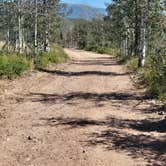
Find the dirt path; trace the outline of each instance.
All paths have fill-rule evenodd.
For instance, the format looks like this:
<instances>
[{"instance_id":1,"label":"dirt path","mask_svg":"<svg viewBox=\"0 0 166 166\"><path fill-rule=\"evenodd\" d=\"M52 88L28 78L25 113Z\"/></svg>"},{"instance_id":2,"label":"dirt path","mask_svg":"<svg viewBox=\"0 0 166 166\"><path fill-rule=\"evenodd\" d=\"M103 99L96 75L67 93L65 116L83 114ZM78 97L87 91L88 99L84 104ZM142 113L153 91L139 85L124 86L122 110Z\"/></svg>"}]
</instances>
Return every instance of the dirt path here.
<instances>
[{"instance_id":1,"label":"dirt path","mask_svg":"<svg viewBox=\"0 0 166 166\"><path fill-rule=\"evenodd\" d=\"M117 64L116 60L110 56L68 49L66 50L72 59L69 64L60 65L52 70L46 70L42 72L36 72L24 77L11 82L1 96L0 103L0 162L0 166L122 166L165 165L166 161L166 139L164 121L151 107L154 102L143 95L143 93L135 88L132 83L125 67Z\"/></svg>"}]
</instances>

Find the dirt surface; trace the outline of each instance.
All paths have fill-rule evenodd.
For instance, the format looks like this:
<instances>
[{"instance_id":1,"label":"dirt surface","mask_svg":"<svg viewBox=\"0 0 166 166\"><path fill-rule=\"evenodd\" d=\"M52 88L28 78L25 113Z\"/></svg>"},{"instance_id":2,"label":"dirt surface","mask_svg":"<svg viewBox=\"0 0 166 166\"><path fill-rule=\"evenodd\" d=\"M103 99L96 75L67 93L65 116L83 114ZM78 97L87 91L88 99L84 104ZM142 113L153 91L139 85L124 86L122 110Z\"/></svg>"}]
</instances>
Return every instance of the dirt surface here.
<instances>
[{"instance_id":1,"label":"dirt surface","mask_svg":"<svg viewBox=\"0 0 166 166\"><path fill-rule=\"evenodd\" d=\"M1 80L0 85L1 89L0 102L0 166L123 166L166 165L166 134L165 121L162 116L158 114L153 106L155 102L143 94L143 90L139 90L134 87L126 68L122 65L119 65L113 57L82 51L67 49L65 50L71 56L71 61L67 64L63 64L51 69L38 72L34 72L28 75L10 82Z\"/></svg>"}]
</instances>

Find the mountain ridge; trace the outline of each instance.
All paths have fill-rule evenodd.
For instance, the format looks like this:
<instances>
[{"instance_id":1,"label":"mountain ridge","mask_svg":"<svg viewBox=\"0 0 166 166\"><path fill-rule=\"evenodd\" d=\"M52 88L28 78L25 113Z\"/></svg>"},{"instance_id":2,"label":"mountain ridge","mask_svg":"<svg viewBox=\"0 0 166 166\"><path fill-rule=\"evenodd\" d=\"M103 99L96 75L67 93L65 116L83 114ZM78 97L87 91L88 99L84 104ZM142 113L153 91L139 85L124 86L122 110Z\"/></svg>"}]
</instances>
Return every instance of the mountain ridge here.
<instances>
[{"instance_id":1,"label":"mountain ridge","mask_svg":"<svg viewBox=\"0 0 166 166\"><path fill-rule=\"evenodd\" d=\"M105 14L106 16L106 10L103 8L97 8L82 4L67 3L65 4L66 6L66 10L65 8L66 13L68 13L66 17L66 18L71 19L81 19L90 20L94 18L102 18Z\"/></svg>"}]
</instances>

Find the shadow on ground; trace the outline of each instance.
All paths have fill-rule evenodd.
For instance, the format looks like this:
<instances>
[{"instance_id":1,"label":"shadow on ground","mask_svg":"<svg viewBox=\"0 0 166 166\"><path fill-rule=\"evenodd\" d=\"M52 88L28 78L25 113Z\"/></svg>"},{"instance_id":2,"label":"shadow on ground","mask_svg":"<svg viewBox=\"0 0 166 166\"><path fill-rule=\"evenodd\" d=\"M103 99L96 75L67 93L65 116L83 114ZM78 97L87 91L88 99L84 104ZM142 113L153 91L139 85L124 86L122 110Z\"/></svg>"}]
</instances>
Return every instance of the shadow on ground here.
<instances>
[{"instance_id":1,"label":"shadow on ground","mask_svg":"<svg viewBox=\"0 0 166 166\"><path fill-rule=\"evenodd\" d=\"M74 60L70 63L76 65L89 66L95 65L104 66L112 66L119 65L117 62L116 58L112 57L102 57L95 59L81 60L78 61Z\"/></svg>"},{"instance_id":2,"label":"shadow on ground","mask_svg":"<svg viewBox=\"0 0 166 166\"><path fill-rule=\"evenodd\" d=\"M137 100L139 101L152 99L151 96L144 95L140 95L127 93L115 93L117 92L111 93L94 93L76 92L71 92L73 93L61 94L63 95L58 94L54 94L38 93L31 93L30 96L32 97L32 101L34 102L51 103L55 103L61 101L59 102L72 101L79 100L96 101L100 101L117 100L125 101L130 100Z\"/></svg>"},{"instance_id":3,"label":"shadow on ground","mask_svg":"<svg viewBox=\"0 0 166 166\"><path fill-rule=\"evenodd\" d=\"M149 114L147 113L157 113L162 115L166 114L166 105L164 104L162 105L152 105L149 107L144 109L140 109L141 112Z\"/></svg>"},{"instance_id":4,"label":"shadow on ground","mask_svg":"<svg viewBox=\"0 0 166 166\"><path fill-rule=\"evenodd\" d=\"M166 143L164 139L158 139L154 137L143 134L139 134L135 135L133 134L129 134L125 132L114 130L109 129L104 131L100 133L95 133L91 134L90 138L91 138L87 143L88 146L94 146L98 145L102 146L108 150L115 150L120 153L123 151L134 158L143 158L148 161L149 165L163 166L166 162Z\"/></svg>"},{"instance_id":5,"label":"shadow on ground","mask_svg":"<svg viewBox=\"0 0 166 166\"><path fill-rule=\"evenodd\" d=\"M70 130L83 129L90 128L88 127L102 126L100 130L92 133L88 133L87 137L86 146L100 146L108 151L113 150L119 152L119 153L124 152L128 155L134 158L142 158L146 159L149 163L149 165L163 166L166 162L166 142L163 136L166 131L166 120L148 119L139 120L131 119L119 119L112 117L108 117L102 120L98 120L86 118L82 119L73 118L51 117L47 118L43 117L40 120L41 123L35 126L39 126L62 127L62 129ZM142 101L152 99L152 97L144 95L140 95L127 93L94 93L76 92L72 92L74 93L61 94L31 93L30 95L33 102L50 103L55 104L61 102L63 103L68 102L72 102L77 100L92 101L98 102L102 101L117 100L118 103L123 101L125 102L129 101L131 102L135 101L142 102ZM87 75L110 76L117 76L126 75L129 73L120 73L97 71L92 71L70 72L62 71L58 70L52 71L45 69L41 69L41 71L59 75L60 76L83 76ZM95 60L73 61L72 63L75 65L102 65L106 66L111 65L118 65L113 59L102 58ZM156 108L147 108L141 111L151 113ZM155 133L155 135L152 134Z\"/></svg>"},{"instance_id":6,"label":"shadow on ground","mask_svg":"<svg viewBox=\"0 0 166 166\"><path fill-rule=\"evenodd\" d=\"M144 120L138 120L124 119L120 119L109 117L107 117L107 119L99 121L90 119L86 119L68 118L62 118L60 117L56 118L50 117L52 118L41 118L40 120L47 122L45 123L46 125L55 126L61 125L64 126L68 126L66 127L72 129L76 128L94 126L105 126L118 129L129 129L136 130L142 132L152 132L152 131L160 133L165 133L166 131L166 120L158 120L154 119Z\"/></svg>"},{"instance_id":7,"label":"shadow on ground","mask_svg":"<svg viewBox=\"0 0 166 166\"><path fill-rule=\"evenodd\" d=\"M90 75L105 76L124 76L130 74L128 73L120 73L112 72L96 71L84 71L76 72L68 71L54 70L50 70L41 68L37 69L42 72L50 73L51 74L55 74L61 76L69 76L67 77L76 76L83 76Z\"/></svg>"},{"instance_id":8,"label":"shadow on ground","mask_svg":"<svg viewBox=\"0 0 166 166\"><path fill-rule=\"evenodd\" d=\"M119 119L108 117L104 120L96 120L85 118L86 119L68 118L62 118L60 117L56 118L53 117L49 118L43 118L39 119L43 122L43 126L47 126L54 127L59 126L64 127L68 130L73 129L85 128L95 126L104 126L108 129L101 131L95 132L88 135L88 140L84 143L88 146L101 146L107 150L114 150L118 152L122 152L123 151L134 158L142 158L146 159L149 163L149 165L159 165L163 166L166 161L166 142L164 138L160 137L160 139L155 137L148 134L149 132L154 131L160 133L166 132L166 120L162 120L158 121L154 120L129 120ZM122 129L129 129L128 131L134 130L139 132L133 132L132 133Z\"/></svg>"}]
</instances>

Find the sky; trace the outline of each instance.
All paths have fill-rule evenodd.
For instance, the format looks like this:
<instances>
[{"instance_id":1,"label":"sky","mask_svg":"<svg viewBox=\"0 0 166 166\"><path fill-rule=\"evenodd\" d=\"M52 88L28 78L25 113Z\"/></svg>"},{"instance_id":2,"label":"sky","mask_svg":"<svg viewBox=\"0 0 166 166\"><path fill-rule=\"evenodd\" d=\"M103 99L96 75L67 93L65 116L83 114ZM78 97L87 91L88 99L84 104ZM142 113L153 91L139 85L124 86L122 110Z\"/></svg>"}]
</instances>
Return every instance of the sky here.
<instances>
[{"instance_id":1,"label":"sky","mask_svg":"<svg viewBox=\"0 0 166 166\"><path fill-rule=\"evenodd\" d=\"M79 4L83 4L98 8L106 8L105 4L110 3L111 3L112 0L61 0L61 2L70 3Z\"/></svg>"}]
</instances>

